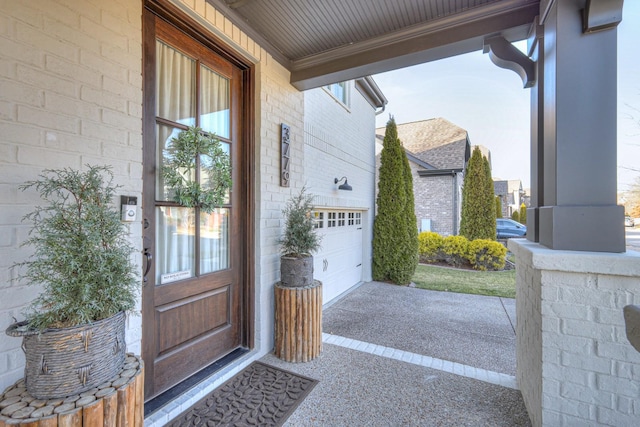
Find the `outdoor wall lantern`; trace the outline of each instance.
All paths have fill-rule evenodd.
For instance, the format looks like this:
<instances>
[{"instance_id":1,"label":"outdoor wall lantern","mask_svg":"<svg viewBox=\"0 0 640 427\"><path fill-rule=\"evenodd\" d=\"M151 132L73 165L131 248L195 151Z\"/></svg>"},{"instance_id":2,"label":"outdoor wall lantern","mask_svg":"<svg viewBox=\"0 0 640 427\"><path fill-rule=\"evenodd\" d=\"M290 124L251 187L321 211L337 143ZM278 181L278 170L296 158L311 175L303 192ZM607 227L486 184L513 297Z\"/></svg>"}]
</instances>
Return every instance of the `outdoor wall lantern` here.
<instances>
[{"instance_id":1,"label":"outdoor wall lantern","mask_svg":"<svg viewBox=\"0 0 640 427\"><path fill-rule=\"evenodd\" d=\"M341 181L344 180L344 184L342 184L337 188L340 190L352 191L352 187L348 184L347 177L345 176L341 177L343 178L337 179L339 178L334 178L334 184L336 184Z\"/></svg>"}]
</instances>

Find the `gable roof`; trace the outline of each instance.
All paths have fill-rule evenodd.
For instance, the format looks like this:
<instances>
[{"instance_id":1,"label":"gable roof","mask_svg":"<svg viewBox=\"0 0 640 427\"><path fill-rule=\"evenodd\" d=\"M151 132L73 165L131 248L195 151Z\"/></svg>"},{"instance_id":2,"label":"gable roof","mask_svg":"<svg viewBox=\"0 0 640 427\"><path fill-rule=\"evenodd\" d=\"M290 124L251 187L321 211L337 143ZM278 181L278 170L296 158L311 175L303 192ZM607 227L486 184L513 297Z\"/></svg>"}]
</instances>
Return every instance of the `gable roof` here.
<instances>
[{"instance_id":1,"label":"gable roof","mask_svg":"<svg viewBox=\"0 0 640 427\"><path fill-rule=\"evenodd\" d=\"M397 125L398 136L407 153L413 157L432 167L427 169L464 169L470 151L467 131L443 118L435 118L426 120L407 123ZM386 127L376 129L377 139L383 139Z\"/></svg>"},{"instance_id":2,"label":"gable roof","mask_svg":"<svg viewBox=\"0 0 640 427\"><path fill-rule=\"evenodd\" d=\"M494 193L497 195L503 195L512 194L516 191L520 193L523 192L521 180L503 180L496 179L494 182Z\"/></svg>"}]
</instances>

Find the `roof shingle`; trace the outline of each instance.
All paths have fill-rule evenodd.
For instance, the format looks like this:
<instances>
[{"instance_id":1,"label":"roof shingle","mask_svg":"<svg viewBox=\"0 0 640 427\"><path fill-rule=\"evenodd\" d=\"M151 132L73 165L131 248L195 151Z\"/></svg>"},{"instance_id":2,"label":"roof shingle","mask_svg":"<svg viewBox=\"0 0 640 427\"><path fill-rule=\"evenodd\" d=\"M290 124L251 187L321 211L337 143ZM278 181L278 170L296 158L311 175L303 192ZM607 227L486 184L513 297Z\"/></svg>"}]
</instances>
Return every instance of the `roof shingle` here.
<instances>
[{"instance_id":1,"label":"roof shingle","mask_svg":"<svg viewBox=\"0 0 640 427\"><path fill-rule=\"evenodd\" d=\"M426 120L397 125L398 136L404 148L419 159L439 169L464 169L465 163L465 154L467 142L467 131L442 118L434 118ZM378 128L375 133L383 137L385 132L385 128Z\"/></svg>"}]
</instances>

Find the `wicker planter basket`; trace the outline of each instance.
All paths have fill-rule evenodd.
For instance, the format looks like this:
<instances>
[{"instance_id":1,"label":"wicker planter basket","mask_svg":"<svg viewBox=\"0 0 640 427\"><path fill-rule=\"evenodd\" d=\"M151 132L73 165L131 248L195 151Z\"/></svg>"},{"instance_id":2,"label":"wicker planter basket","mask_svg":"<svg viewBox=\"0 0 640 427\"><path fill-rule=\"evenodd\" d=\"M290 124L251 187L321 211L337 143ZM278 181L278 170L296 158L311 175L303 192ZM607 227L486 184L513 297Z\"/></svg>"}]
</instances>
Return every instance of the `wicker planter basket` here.
<instances>
[{"instance_id":1,"label":"wicker planter basket","mask_svg":"<svg viewBox=\"0 0 640 427\"><path fill-rule=\"evenodd\" d=\"M125 337L125 312L120 312L114 316L89 324L76 327L60 329L48 329L42 332L27 329L24 322L15 323L6 330L7 335L23 338L22 347L26 357L25 380L27 391L34 397L42 400L65 397L87 391L114 377L124 365L126 348Z\"/></svg>"}]
</instances>

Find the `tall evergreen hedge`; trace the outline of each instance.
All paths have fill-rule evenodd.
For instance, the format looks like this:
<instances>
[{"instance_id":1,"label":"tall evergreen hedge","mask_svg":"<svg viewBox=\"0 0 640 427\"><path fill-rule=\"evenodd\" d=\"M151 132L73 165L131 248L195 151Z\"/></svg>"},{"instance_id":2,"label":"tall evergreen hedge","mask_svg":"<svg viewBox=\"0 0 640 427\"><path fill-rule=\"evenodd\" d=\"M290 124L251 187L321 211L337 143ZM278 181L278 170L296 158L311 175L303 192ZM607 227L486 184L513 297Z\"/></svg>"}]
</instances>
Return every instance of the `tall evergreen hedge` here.
<instances>
[{"instance_id":1,"label":"tall evergreen hedge","mask_svg":"<svg viewBox=\"0 0 640 427\"><path fill-rule=\"evenodd\" d=\"M483 155L483 163L485 174L485 182L484 203L486 207L485 225L488 233L483 239L495 240L497 235L497 222L496 224L497 215L494 208L493 201L495 198L495 191L491 168L487 157Z\"/></svg>"},{"instance_id":2,"label":"tall evergreen hedge","mask_svg":"<svg viewBox=\"0 0 640 427\"><path fill-rule=\"evenodd\" d=\"M520 206L519 213L519 222L525 225L526 225L527 221L527 208L524 202Z\"/></svg>"},{"instance_id":3,"label":"tall evergreen hedge","mask_svg":"<svg viewBox=\"0 0 640 427\"><path fill-rule=\"evenodd\" d=\"M381 281L388 281L398 284L406 284L410 282L418 262L418 252L417 225L414 208L413 187L411 173L408 161L397 135L397 126L392 116L387 124L381 154L379 174L377 204L377 213L374 223L373 250L373 279Z\"/></svg>"},{"instance_id":4,"label":"tall evergreen hedge","mask_svg":"<svg viewBox=\"0 0 640 427\"><path fill-rule=\"evenodd\" d=\"M487 159L482 154L479 148L476 146L468 163L464 178L461 225L460 228L460 235L464 236L469 240L484 239L496 240L496 214L494 197L493 182L491 178L491 170Z\"/></svg>"}]
</instances>

